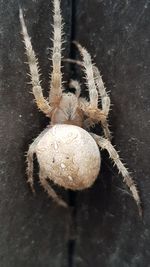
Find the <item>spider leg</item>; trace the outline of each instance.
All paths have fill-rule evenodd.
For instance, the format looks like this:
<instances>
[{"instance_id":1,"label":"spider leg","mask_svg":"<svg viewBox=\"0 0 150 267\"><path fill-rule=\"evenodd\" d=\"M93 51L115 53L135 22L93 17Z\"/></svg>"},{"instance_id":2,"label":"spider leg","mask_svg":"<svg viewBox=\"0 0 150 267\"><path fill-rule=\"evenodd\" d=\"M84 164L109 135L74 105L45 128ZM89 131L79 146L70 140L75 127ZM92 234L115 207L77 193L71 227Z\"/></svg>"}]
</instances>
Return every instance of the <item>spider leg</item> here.
<instances>
[{"instance_id":1,"label":"spider leg","mask_svg":"<svg viewBox=\"0 0 150 267\"><path fill-rule=\"evenodd\" d=\"M93 118L89 117L87 118L85 118L83 122L83 126L85 130L86 129L88 132L90 129L90 128L95 126L95 122ZM87 110L90 104L87 99L86 99L83 97L79 97L79 106L81 110Z\"/></svg>"},{"instance_id":2,"label":"spider leg","mask_svg":"<svg viewBox=\"0 0 150 267\"><path fill-rule=\"evenodd\" d=\"M98 94L95 83L94 79L93 68L91 57L90 55L85 48L82 47L79 43L75 42L74 43L78 48L83 58L83 63L84 71L86 75L86 79L88 88L89 90L90 104L90 108L94 109L97 108L98 104Z\"/></svg>"},{"instance_id":3,"label":"spider leg","mask_svg":"<svg viewBox=\"0 0 150 267\"><path fill-rule=\"evenodd\" d=\"M98 89L101 99L102 105L102 109L106 116L108 116L108 115L110 108L110 98L107 93L102 78L98 69L96 66L93 66L94 79Z\"/></svg>"},{"instance_id":4,"label":"spider leg","mask_svg":"<svg viewBox=\"0 0 150 267\"><path fill-rule=\"evenodd\" d=\"M78 99L79 97L81 92L81 88L79 82L76 80L70 80L69 86L70 88L74 88L76 92L75 91L75 95L77 96Z\"/></svg>"},{"instance_id":5,"label":"spider leg","mask_svg":"<svg viewBox=\"0 0 150 267\"><path fill-rule=\"evenodd\" d=\"M105 116L104 120L101 120L101 123L103 128L104 134L107 139L111 140L111 134L109 128L108 121L107 123L107 118L109 113L110 107L110 98L107 93L101 76L99 71L97 67L95 66L93 66L94 79L100 96L102 105L102 111L105 115Z\"/></svg>"},{"instance_id":6,"label":"spider leg","mask_svg":"<svg viewBox=\"0 0 150 267\"><path fill-rule=\"evenodd\" d=\"M50 86L49 101L52 105L58 104L62 95L62 82L61 63L61 55L62 35L62 20L60 8L60 1L58 0L54 0L54 16L53 35L53 39L52 58L53 70L52 70Z\"/></svg>"},{"instance_id":7,"label":"spider leg","mask_svg":"<svg viewBox=\"0 0 150 267\"><path fill-rule=\"evenodd\" d=\"M83 62L79 60L72 59L68 58L62 59L63 62L65 62L78 65L79 66L83 67Z\"/></svg>"},{"instance_id":8,"label":"spider leg","mask_svg":"<svg viewBox=\"0 0 150 267\"><path fill-rule=\"evenodd\" d=\"M38 61L35 54L34 50L33 50L29 35L28 34L26 26L24 21L22 9L20 9L19 12L20 21L21 25L24 42L26 50L27 57L30 70L31 77L32 89L36 102L37 105L40 110L48 116L49 116L50 113L52 109L51 107L45 98L44 98L42 90L40 83L40 77L39 72Z\"/></svg>"},{"instance_id":9,"label":"spider leg","mask_svg":"<svg viewBox=\"0 0 150 267\"><path fill-rule=\"evenodd\" d=\"M47 127L46 129L41 132L41 133L33 142L29 147L26 158L27 158L27 181L30 185L32 192L35 193L34 186L33 187L34 182L33 173L33 157L36 152L36 147L42 136L44 136L44 134L49 130Z\"/></svg>"},{"instance_id":10,"label":"spider leg","mask_svg":"<svg viewBox=\"0 0 150 267\"><path fill-rule=\"evenodd\" d=\"M94 127L95 124L93 118L88 118L84 120L84 127L87 131L88 129L89 131L90 127ZM79 105L82 110L85 110L85 106L87 110L90 104L85 98L81 97L79 99ZM68 58L67 59L63 59L64 62L67 62L72 64L76 64L80 66L81 67L83 67L84 66L82 61L72 59ZM71 81L70 86L71 84L71 89L72 87L75 88L76 86L76 89L79 85L80 84L76 81ZM80 93L81 91L81 87L79 91ZM80 94L79 92L78 97ZM78 84L75 84L76 83Z\"/></svg>"},{"instance_id":11,"label":"spider leg","mask_svg":"<svg viewBox=\"0 0 150 267\"><path fill-rule=\"evenodd\" d=\"M41 170L40 169L39 176L40 182L43 187L48 194L48 196L52 198L57 204L62 206L66 208L68 207L67 203L60 198L56 193L54 190L49 184L43 171Z\"/></svg>"},{"instance_id":12,"label":"spider leg","mask_svg":"<svg viewBox=\"0 0 150 267\"><path fill-rule=\"evenodd\" d=\"M106 149L108 152L110 157L114 162L114 163L117 167L119 171L122 175L123 176L123 180L129 188L132 193L134 199L138 207L139 213L139 214L142 218L142 213L141 200L135 183L129 173L127 169L124 165L120 159L118 154L114 147L113 146L110 142L109 140L92 133L90 133L100 147L102 149Z\"/></svg>"},{"instance_id":13,"label":"spider leg","mask_svg":"<svg viewBox=\"0 0 150 267\"><path fill-rule=\"evenodd\" d=\"M66 62L76 64L80 66L85 68L85 72L87 76L88 85L91 83L90 80L94 81L94 85L95 83L101 99L102 105L102 112L104 116L100 116L97 114L99 116L104 133L105 137L110 140L111 140L111 135L108 124L107 119L110 107L110 99L107 93L103 83L102 78L99 71L97 67L92 64L91 58L89 54L81 45L76 42L73 43L76 45L83 57L83 62L79 61L80 60L69 59L65 59L62 61ZM87 127L89 128L90 125L92 125L92 118L91 118L87 120ZM90 86L88 86L89 89L90 92ZM98 100L98 96L94 96L97 97ZM91 98L90 101L91 103ZM98 107L98 102L97 105ZM88 59L88 63L87 61ZM89 76L88 74L89 72Z\"/></svg>"},{"instance_id":14,"label":"spider leg","mask_svg":"<svg viewBox=\"0 0 150 267\"><path fill-rule=\"evenodd\" d=\"M107 117L110 109L110 97L108 95L102 79L102 78L98 69L96 66L92 65L93 70L94 80L96 84L97 88L101 98L102 104L102 109L104 113L105 113ZM82 61L72 59L66 58L68 59L63 59L64 63L65 62L76 64L82 67L84 66Z\"/></svg>"},{"instance_id":15,"label":"spider leg","mask_svg":"<svg viewBox=\"0 0 150 267\"><path fill-rule=\"evenodd\" d=\"M32 192L35 193L34 185L33 170L33 157L35 152L34 147L33 143L32 146L31 144L27 153L27 177L28 177L27 181L30 185Z\"/></svg>"},{"instance_id":16,"label":"spider leg","mask_svg":"<svg viewBox=\"0 0 150 267\"><path fill-rule=\"evenodd\" d=\"M107 121L107 118L105 118L101 120L101 123L103 130L105 138L108 138L106 139L111 140L112 138L112 137L111 133L109 129L109 125Z\"/></svg>"}]
</instances>

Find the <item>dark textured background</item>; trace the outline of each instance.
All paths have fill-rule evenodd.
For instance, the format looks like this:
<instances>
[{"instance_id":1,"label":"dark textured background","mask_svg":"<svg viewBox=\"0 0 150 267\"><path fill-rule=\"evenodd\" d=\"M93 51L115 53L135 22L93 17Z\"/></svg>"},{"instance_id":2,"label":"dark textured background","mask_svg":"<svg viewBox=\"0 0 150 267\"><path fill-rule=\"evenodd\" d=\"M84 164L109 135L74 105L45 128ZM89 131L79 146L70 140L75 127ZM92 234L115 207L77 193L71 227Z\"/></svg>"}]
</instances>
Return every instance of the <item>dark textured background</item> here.
<instances>
[{"instance_id":1,"label":"dark textured background","mask_svg":"<svg viewBox=\"0 0 150 267\"><path fill-rule=\"evenodd\" d=\"M25 159L24 155L32 139L36 137L48 122L33 103L33 97L30 93L31 87L25 84L29 81L27 77L28 67L24 64L25 58L23 44L21 40L20 27L18 16L18 1L9 0L0 1L0 103L1 110L0 135L0 166L0 267L100 267L146 267L150 265L150 190L149 167L150 149L149 145L150 103L149 73L150 63L150 41L149 26L150 0L136 0L62 0L62 10L65 23L65 57L76 55L76 51L71 45L71 38L79 41L89 50L101 72L106 85L110 93L113 105L110 115L111 127L114 136L113 141L119 151L121 156L127 164L139 186L144 208L144 216L143 223L139 218L136 206L131 196L122 182L122 178L118 174L107 157L107 153L102 153L103 158L101 174L92 188L78 193L66 192L62 189L56 189L74 208L72 213L56 205L49 199L40 186L36 184L37 196L33 197L25 181ZM29 33L32 38L33 46L38 56L42 71L43 87L48 89L49 57L50 36L52 28L50 26L52 19L50 0L28 0L19 2L23 8ZM65 80L72 75L80 76L80 72L75 67L65 65Z\"/></svg>"}]
</instances>

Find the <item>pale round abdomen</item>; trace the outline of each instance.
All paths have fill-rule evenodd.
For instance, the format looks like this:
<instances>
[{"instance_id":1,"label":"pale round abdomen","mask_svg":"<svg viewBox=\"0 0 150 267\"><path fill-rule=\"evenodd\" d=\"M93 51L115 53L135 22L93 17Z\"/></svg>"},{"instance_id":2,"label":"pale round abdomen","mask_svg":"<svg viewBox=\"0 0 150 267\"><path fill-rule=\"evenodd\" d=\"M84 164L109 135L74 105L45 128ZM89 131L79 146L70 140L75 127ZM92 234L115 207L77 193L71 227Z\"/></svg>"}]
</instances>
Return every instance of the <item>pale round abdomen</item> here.
<instances>
[{"instance_id":1,"label":"pale round abdomen","mask_svg":"<svg viewBox=\"0 0 150 267\"><path fill-rule=\"evenodd\" d=\"M60 124L52 127L43 135L37 145L36 149L36 153L40 168L44 173L46 177L48 177L56 183L66 188L74 190L80 190L91 186L97 177L100 169L100 165L101 161L100 154L98 147L95 141L88 132L81 128L77 126L71 125Z\"/></svg>"}]
</instances>

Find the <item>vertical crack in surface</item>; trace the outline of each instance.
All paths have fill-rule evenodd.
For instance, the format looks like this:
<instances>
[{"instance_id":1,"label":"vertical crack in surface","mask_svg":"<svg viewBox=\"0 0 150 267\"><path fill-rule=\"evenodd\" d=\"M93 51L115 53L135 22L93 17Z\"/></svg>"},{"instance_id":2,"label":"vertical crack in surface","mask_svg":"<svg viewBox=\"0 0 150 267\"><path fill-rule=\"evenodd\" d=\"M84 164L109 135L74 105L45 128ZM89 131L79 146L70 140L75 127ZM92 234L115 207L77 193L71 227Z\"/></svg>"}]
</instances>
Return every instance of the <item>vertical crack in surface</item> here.
<instances>
[{"instance_id":1,"label":"vertical crack in surface","mask_svg":"<svg viewBox=\"0 0 150 267\"><path fill-rule=\"evenodd\" d=\"M69 195L69 202L71 210L70 214L69 227L69 231L68 246L68 267L73 267L74 265L74 258L76 246L76 216L77 212L76 199L76 192L71 192L70 190Z\"/></svg>"},{"instance_id":2,"label":"vertical crack in surface","mask_svg":"<svg viewBox=\"0 0 150 267\"><path fill-rule=\"evenodd\" d=\"M76 35L76 0L72 0L71 15L71 30L70 45L70 58L74 59L76 56L76 52L73 46L72 41L74 41L76 38L75 39ZM71 75L75 77L76 73L75 73L76 71L75 66L74 64L70 64L70 67Z\"/></svg>"},{"instance_id":3,"label":"vertical crack in surface","mask_svg":"<svg viewBox=\"0 0 150 267\"><path fill-rule=\"evenodd\" d=\"M76 222L77 206L76 199L77 193L72 191L69 191L69 204L71 208L70 218L69 223L69 234L67 246L68 260L68 267L73 267L74 265L74 261L76 245L76 233L77 227ZM75 52L73 48L72 50L72 41L75 40L75 34L76 16L76 0L72 0L71 7L71 21L70 19L71 27L70 48L70 58L75 58ZM74 64L71 64L70 67L70 78L72 75L74 79L75 74L75 69Z\"/></svg>"}]
</instances>

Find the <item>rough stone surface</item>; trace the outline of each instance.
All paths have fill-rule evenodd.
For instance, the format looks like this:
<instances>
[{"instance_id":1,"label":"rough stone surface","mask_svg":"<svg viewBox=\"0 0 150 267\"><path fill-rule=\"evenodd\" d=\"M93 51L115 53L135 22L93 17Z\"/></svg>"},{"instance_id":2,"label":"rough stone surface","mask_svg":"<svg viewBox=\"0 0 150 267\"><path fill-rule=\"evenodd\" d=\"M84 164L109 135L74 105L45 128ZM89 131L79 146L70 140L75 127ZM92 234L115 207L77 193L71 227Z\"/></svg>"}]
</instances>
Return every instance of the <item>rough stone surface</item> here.
<instances>
[{"instance_id":1,"label":"rough stone surface","mask_svg":"<svg viewBox=\"0 0 150 267\"><path fill-rule=\"evenodd\" d=\"M0 267L60 267L84 267L88 266L103 267L148 267L150 260L149 250L150 246L150 190L149 167L150 150L149 146L150 102L149 78L150 56L150 45L149 24L150 0L133 1L73 0L62 0L62 9L66 24L65 30L66 46L66 56L68 56L70 44L70 38L78 40L89 50L101 72L106 85L110 93L113 105L110 117L114 137L113 141L137 182L141 193L144 209L144 217L142 222L138 216L136 205L127 190L123 185L121 177L113 167L106 153L102 152L102 170L97 181L92 188L76 194L69 194L70 204L75 207L72 213L72 219L70 219L69 212L57 206L49 200L38 184L36 185L37 195L33 197L25 181L25 159L24 155L29 143L40 133L47 123L43 115L38 112L32 98L30 86L25 83L30 80L25 76L28 69L25 65L24 47L21 41L20 28L18 17L18 2L13 0L0 2L0 97L0 115L1 119L0 130L0 149L1 154L0 163ZM49 54L49 38L51 31L49 24L52 18L49 11L49 0L28 0L19 2L24 10L26 22L35 50L38 55L42 72L43 87L48 89ZM68 194L64 190L60 189L60 192L67 201ZM95 130L99 134L99 126ZM71 55L75 55L74 50ZM71 66L71 70L76 69Z\"/></svg>"}]
</instances>

